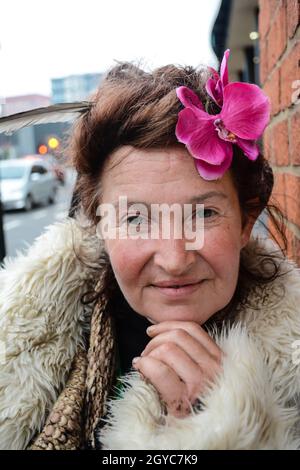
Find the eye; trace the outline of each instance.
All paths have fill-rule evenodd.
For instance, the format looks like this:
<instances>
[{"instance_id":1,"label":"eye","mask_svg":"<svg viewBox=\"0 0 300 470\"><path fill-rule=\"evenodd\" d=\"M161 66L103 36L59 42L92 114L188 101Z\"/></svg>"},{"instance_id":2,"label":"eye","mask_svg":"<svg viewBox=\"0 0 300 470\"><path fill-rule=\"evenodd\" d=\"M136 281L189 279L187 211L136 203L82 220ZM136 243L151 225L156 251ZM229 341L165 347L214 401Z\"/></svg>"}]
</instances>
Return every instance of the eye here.
<instances>
[{"instance_id":1,"label":"eye","mask_svg":"<svg viewBox=\"0 0 300 470\"><path fill-rule=\"evenodd\" d=\"M136 215L129 215L126 219L127 224L132 225L140 225L145 219L138 211Z\"/></svg>"},{"instance_id":2,"label":"eye","mask_svg":"<svg viewBox=\"0 0 300 470\"><path fill-rule=\"evenodd\" d=\"M139 216L129 216L126 220L128 224L137 225L141 223L142 222L142 218Z\"/></svg>"},{"instance_id":3,"label":"eye","mask_svg":"<svg viewBox=\"0 0 300 470\"><path fill-rule=\"evenodd\" d=\"M210 218L218 214L217 213L214 209L207 208L203 209L205 210L201 209L194 213L199 217L203 218ZM208 214L208 217L205 217L204 215L207 214Z\"/></svg>"}]
</instances>

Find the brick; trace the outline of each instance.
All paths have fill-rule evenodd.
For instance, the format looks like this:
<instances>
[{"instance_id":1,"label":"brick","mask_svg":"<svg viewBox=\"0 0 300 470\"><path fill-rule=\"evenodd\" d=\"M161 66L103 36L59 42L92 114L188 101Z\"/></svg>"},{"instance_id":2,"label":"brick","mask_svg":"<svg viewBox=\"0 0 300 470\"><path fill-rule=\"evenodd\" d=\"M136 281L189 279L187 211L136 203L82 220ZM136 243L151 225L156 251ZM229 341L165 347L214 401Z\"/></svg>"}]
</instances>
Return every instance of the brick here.
<instances>
[{"instance_id":1,"label":"brick","mask_svg":"<svg viewBox=\"0 0 300 470\"><path fill-rule=\"evenodd\" d=\"M293 37L300 22L300 0L287 0L287 29L289 38Z\"/></svg>"},{"instance_id":2,"label":"brick","mask_svg":"<svg viewBox=\"0 0 300 470\"><path fill-rule=\"evenodd\" d=\"M281 173L274 173L274 185L272 194L272 198L279 207L285 214L286 212L286 191L285 174Z\"/></svg>"},{"instance_id":3,"label":"brick","mask_svg":"<svg viewBox=\"0 0 300 470\"><path fill-rule=\"evenodd\" d=\"M268 32L271 24L279 3L280 3L280 0L260 0L259 3L259 33L261 38L264 38Z\"/></svg>"},{"instance_id":4,"label":"brick","mask_svg":"<svg viewBox=\"0 0 300 470\"><path fill-rule=\"evenodd\" d=\"M267 40L264 39L260 41L260 81L263 85L264 84L267 78L268 74L268 59L267 46L268 48Z\"/></svg>"},{"instance_id":5,"label":"brick","mask_svg":"<svg viewBox=\"0 0 300 470\"><path fill-rule=\"evenodd\" d=\"M287 214L288 220L289 220L300 227L300 177L290 174L285 174L285 185L286 193L285 197Z\"/></svg>"},{"instance_id":6,"label":"brick","mask_svg":"<svg viewBox=\"0 0 300 470\"><path fill-rule=\"evenodd\" d=\"M287 166L289 163L289 145L288 126L288 122L286 118L285 120L280 122L273 126L272 131L272 144L274 151L274 158L276 166Z\"/></svg>"},{"instance_id":7,"label":"brick","mask_svg":"<svg viewBox=\"0 0 300 470\"><path fill-rule=\"evenodd\" d=\"M269 127L267 127L264 132L263 137L263 144L264 156L268 161L270 164L274 163L273 158L272 139L272 129Z\"/></svg>"},{"instance_id":8,"label":"brick","mask_svg":"<svg viewBox=\"0 0 300 470\"><path fill-rule=\"evenodd\" d=\"M288 0L269 0L269 5L271 20L271 22L273 17L274 19L274 15L278 8L280 6L286 2Z\"/></svg>"},{"instance_id":9,"label":"brick","mask_svg":"<svg viewBox=\"0 0 300 470\"><path fill-rule=\"evenodd\" d=\"M291 163L294 165L300 165L300 108L298 105L298 109L291 115L290 122L290 147ZM300 206L300 202L299 200L299 204Z\"/></svg>"},{"instance_id":10,"label":"brick","mask_svg":"<svg viewBox=\"0 0 300 470\"><path fill-rule=\"evenodd\" d=\"M293 82L295 83L292 83L292 89L293 91L291 100L293 105L296 106L300 104L300 79L297 80ZM299 60L300 62L300 59Z\"/></svg>"},{"instance_id":11,"label":"brick","mask_svg":"<svg viewBox=\"0 0 300 470\"><path fill-rule=\"evenodd\" d=\"M300 40L295 42L293 47L288 55L285 59L282 64L280 75L280 105L281 109L285 109L293 104L292 100L295 93L295 88L293 88L293 84L298 80L300 80Z\"/></svg>"},{"instance_id":12,"label":"brick","mask_svg":"<svg viewBox=\"0 0 300 470\"><path fill-rule=\"evenodd\" d=\"M265 84L263 88L264 88L265 93L269 96L271 103L271 116L273 116L277 114L280 110L280 69L278 68L273 71L273 72L271 76Z\"/></svg>"},{"instance_id":13,"label":"brick","mask_svg":"<svg viewBox=\"0 0 300 470\"><path fill-rule=\"evenodd\" d=\"M274 67L286 48L287 40L287 27L286 8L285 1L282 0L279 7L276 11L273 23L271 25L270 31L268 35L268 45L269 43L268 52L268 65L269 73L273 68Z\"/></svg>"},{"instance_id":14,"label":"brick","mask_svg":"<svg viewBox=\"0 0 300 470\"><path fill-rule=\"evenodd\" d=\"M267 0L260 0L259 3L259 34L262 39L265 37L269 29L270 25L270 13L271 15L270 8L270 2Z\"/></svg>"}]
</instances>

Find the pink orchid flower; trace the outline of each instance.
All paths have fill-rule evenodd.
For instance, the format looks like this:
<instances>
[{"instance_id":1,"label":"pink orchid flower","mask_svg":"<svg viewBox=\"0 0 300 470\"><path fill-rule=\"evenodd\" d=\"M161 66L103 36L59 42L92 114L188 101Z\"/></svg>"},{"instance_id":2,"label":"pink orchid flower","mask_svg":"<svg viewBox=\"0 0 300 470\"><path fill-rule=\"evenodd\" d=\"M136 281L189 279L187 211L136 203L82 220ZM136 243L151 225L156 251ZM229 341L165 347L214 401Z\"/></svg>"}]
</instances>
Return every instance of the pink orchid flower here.
<instances>
[{"instance_id":1,"label":"pink orchid flower","mask_svg":"<svg viewBox=\"0 0 300 470\"><path fill-rule=\"evenodd\" d=\"M221 108L223 104L223 91L225 86L229 83L228 74L228 62L230 53L230 49L227 49L224 53L220 69L220 77L217 71L213 67L209 67L210 71L212 72L213 78L208 79L206 83L206 90L209 95L216 103Z\"/></svg>"},{"instance_id":2,"label":"pink orchid flower","mask_svg":"<svg viewBox=\"0 0 300 470\"><path fill-rule=\"evenodd\" d=\"M189 152L195 159L197 170L202 177L207 180L220 179L231 165L233 156L233 149L232 144L238 145L250 160L255 160L259 154L259 149L255 141L260 137L269 121L270 109L270 103L268 98L257 85L238 82L234 82L226 85L223 89L223 106L220 114L212 115L206 113L198 96L188 87L182 86L176 89L177 97L186 108L179 112L175 133L178 141L185 144Z\"/></svg>"}]
</instances>

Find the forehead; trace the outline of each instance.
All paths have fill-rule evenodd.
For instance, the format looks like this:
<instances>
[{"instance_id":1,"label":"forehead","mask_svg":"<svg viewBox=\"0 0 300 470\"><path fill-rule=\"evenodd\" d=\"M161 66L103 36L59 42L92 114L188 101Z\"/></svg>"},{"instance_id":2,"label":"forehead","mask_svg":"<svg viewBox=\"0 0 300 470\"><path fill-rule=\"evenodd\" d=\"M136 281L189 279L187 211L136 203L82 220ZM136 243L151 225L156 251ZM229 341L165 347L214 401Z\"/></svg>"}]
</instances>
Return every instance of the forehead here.
<instances>
[{"instance_id":1,"label":"forehead","mask_svg":"<svg viewBox=\"0 0 300 470\"><path fill-rule=\"evenodd\" d=\"M165 149L137 149L131 146L123 146L111 154L105 163L101 178L102 193L104 198L111 200L123 194L140 201L154 201L175 200L182 201L209 191L223 191L230 197L235 191L229 171L220 180L206 181L200 176L195 166L194 159L183 146L176 146Z\"/></svg>"}]
</instances>

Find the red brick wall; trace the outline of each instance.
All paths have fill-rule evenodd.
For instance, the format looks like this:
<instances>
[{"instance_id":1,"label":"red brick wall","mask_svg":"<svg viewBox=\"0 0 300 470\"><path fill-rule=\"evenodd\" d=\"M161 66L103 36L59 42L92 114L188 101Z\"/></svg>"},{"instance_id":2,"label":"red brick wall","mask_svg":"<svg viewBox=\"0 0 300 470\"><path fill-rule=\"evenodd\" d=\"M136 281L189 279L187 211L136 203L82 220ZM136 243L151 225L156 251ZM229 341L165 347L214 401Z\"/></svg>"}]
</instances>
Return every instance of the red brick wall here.
<instances>
[{"instance_id":1,"label":"red brick wall","mask_svg":"<svg viewBox=\"0 0 300 470\"><path fill-rule=\"evenodd\" d=\"M300 0L259 0L259 26L261 59L260 64L260 78L262 87L271 99L272 107L272 117L269 125L265 132L264 141L264 154L271 164L274 172L275 180L275 185L273 193L273 201L277 201L287 217L288 255L300 264Z\"/></svg>"}]
</instances>

